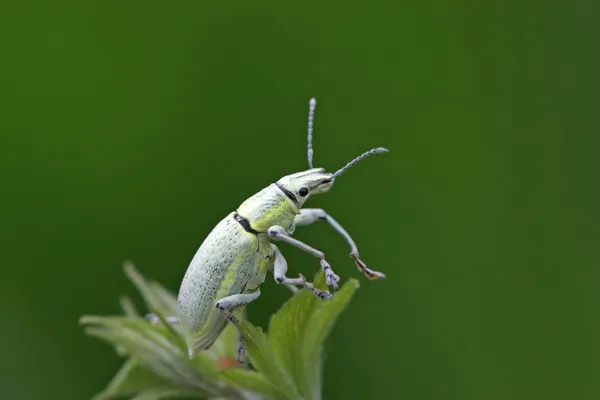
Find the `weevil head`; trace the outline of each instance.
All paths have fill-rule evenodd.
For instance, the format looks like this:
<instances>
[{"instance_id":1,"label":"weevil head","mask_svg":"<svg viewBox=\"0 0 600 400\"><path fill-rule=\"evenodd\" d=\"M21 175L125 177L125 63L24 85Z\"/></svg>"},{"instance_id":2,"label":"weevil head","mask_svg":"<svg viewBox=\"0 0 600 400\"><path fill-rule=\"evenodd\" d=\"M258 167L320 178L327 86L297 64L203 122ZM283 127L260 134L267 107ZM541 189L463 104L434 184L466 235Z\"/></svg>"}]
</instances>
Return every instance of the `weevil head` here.
<instances>
[{"instance_id":1,"label":"weevil head","mask_svg":"<svg viewBox=\"0 0 600 400\"><path fill-rule=\"evenodd\" d=\"M312 143L314 114L316 106L316 101L313 97L309 102L308 137L308 150L307 154L308 158L309 169L305 171L296 173L282 177L276 184L297 207L301 208L308 198L313 194L317 194L326 192L330 190L336 178L352 166L363 159L373 154L387 152L388 150L380 147L372 149L355 158L340 169L334 173L328 173L322 168L313 168L313 150Z\"/></svg>"},{"instance_id":2,"label":"weevil head","mask_svg":"<svg viewBox=\"0 0 600 400\"><path fill-rule=\"evenodd\" d=\"M315 168L288 175L283 177L275 183L285 194L293 202L300 208L311 195L316 194L324 193L330 190L334 182L333 174L327 172L322 168Z\"/></svg>"}]
</instances>

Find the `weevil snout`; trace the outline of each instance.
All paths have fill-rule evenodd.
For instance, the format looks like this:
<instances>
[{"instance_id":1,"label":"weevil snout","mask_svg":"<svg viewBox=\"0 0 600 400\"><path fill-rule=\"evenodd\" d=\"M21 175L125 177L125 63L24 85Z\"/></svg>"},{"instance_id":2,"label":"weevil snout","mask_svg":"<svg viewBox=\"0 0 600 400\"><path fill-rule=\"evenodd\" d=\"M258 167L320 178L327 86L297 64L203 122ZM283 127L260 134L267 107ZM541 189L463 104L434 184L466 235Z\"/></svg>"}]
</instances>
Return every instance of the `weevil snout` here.
<instances>
[{"instance_id":1,"label":"weevil snout","mask_svg":"<svg viewBox=\"0 0 600 400\"><path fill-rule=\"evenodd\" d=\"M310 195L323 193L329 191L333 185L334 181L333 174L327 172L322 168L314 168L308 170L285 176L278 180L276 184L291 199L300 206L303 204Z\"/></svg>"},{"instance_id":2,"label":"weevil snout","mask_svg":"<svg viewBox=\"0 0 600 400\"><path fill-rule=\"evenodd\" d=\"M313 181L313 188L311 189L311 193L316 194L324 193L330 190L334 183L335 179L333 176L333 174L325 172L323 168L322 171L315 181Z\"/></svg>"}]
</instances>

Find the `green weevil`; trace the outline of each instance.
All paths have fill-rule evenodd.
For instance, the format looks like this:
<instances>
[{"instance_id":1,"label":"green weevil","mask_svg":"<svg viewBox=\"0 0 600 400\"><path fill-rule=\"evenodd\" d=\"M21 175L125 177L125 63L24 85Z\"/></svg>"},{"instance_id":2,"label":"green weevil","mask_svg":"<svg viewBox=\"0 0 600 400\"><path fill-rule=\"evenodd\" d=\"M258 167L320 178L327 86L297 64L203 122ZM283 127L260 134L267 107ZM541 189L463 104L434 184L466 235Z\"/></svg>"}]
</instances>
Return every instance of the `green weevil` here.
<instances>
[{"instance_id":1,"label":"green weevil","mask_svg":"<svg viewBox=\"0 0 600 400\"><path fill-rule=\"evenodd\" d=\"M322 209L301 209L310 195L328 192L336 179L355 163L375 153L388 152L383 148L376 148L362 154L334 173L328 173L322 168L313 168L312 134L316 99L309 100L308 137L308 170L285 176L244 201L237 210L232 212L219 222L203 242L193 258L183 278L178 296L178 323L182 324L187 337L188 350L190 359L199 351L210 347L222 332L228 322L237 323L237 318L231 313L242 308L260 296L260 286L264 281L268 270L272 270L276 282L286 285L295 291L297 286L306 288L322 299L332 298L332 293L317 288L300 274L298 278L290 278L286 275L288 268L286 260L272 241L280 241L296 247L318 258L325 274L327 285L336 290L340 278L334 272L322 252L292 237L295 228L321 220L327 221L345 240L350 247L350 254L359 269L370 279L385 279L385 274L369 269L359 258L359 253L354 241L343 227ZM243 338L239 335L238 362L244 353Z\"/></svg>"}]
</instances>

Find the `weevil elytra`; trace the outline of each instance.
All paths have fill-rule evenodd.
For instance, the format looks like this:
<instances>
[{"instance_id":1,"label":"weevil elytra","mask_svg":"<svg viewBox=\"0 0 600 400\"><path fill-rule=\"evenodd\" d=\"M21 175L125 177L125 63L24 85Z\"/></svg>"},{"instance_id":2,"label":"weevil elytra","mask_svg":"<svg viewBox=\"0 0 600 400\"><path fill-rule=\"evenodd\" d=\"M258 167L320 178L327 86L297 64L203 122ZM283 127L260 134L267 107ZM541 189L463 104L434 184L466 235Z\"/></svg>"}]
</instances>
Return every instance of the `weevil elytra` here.
<instances>
[{"instance_id":1,"label":"weevil elytra","mask_svg":"<svg viewBox=\"0 0 600 400\"><path fill-rule=\"evenodd\" d=\"M178 297L179 321L185 328L190 358L199 350L210 348L228 322L238 322L231 312L243 307L260 296L260 286L264 281L268 270L272 270L276 282L292 288L301 287L307 288L320 298L326 299L332 296L330 292L317 289L300 274L298 278L287 278L287 263L281 252L272 242L279 241L289 244L317 257L326 276L326 282L333 290L337 289L339 278L334 272L322 252L292 237L295 227L308 225L319 220L324 220L343 237L350 247L350 254L359 269L370 279L386 278L382 273L369 269L359 258L359 252L352 238L343 227L322 209L301 209L310 195L328 192L336 179L355 163L375 153L388 152L383 148L376 148L362 154L334 173L328 173L322 168L313 168L312 134L316 99L311 99L309 103L308 142L308 170L285 176L244 201L237 210L230 213L215 227L201 245L191 262L182 281ZM241 338L238 358L243 352L243 342Z\"/></svg>"}]
</instances>

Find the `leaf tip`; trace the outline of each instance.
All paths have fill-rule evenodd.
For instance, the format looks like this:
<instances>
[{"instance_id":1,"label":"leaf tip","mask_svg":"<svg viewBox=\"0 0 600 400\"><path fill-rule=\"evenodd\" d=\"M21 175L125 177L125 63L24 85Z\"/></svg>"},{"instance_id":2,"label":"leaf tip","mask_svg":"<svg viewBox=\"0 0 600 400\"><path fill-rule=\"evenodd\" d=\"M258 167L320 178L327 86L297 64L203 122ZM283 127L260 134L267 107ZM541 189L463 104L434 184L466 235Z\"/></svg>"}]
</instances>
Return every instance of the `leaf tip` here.
<instances>
[{"instance_id":1,"label":"leaf tip","mask_svg":"<svg viewBox=\"0 0 600 400\"><path fill-rule=\"evenodd\" d=\"M126 316L137 316L139 315L135 308L132 301L131 300L128 296L121 296L119 300L120 305L123 311Z\"/></svg>"},{"instance_id":2,"label":"leaf tip","mask_svg":"<svg viewBox=\"0 0 600 400\"><path fill-rule=\"evenodd\" d=\"M102 317L91 315L84 315L80 317L78 321L79 325L88 325L96 323Z\"/></svg>"},{"instance_id":3,"label":"leaf tip","mask_svg":"<svg viewBox=\"0 0 600 400\"><path fill-rule=\"evenodd\" d=\"M360 286L360 281L354 278L350 278L346 283L346 285L350 285L354 290L358 289Z\"/></svg>"},{"instance_id":4,"label":"leaf tip","mask_svg":"<svg viewBox=\"0 0 600 400\"><path fill-rule=\"evenodd\" d=\"M123 264L123 269L125 274L133 281L140 278L142 277L131 260L126 260Z\"/></svg>"}]
</instances>

